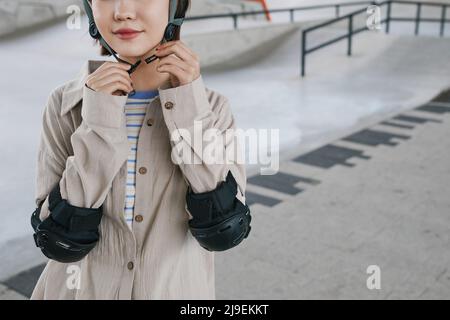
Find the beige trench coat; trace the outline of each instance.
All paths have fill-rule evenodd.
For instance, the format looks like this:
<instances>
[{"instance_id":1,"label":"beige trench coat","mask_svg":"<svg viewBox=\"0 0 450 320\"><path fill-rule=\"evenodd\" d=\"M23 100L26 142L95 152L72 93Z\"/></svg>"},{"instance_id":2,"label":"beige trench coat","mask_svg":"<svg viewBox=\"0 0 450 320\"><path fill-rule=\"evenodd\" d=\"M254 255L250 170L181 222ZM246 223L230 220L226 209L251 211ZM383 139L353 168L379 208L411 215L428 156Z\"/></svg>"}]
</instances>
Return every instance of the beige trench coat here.
<instances>
[{"instance_id":1,"label":"beige trench coat","mask_svg":"<svg viewBox=\"0 0 450 320\"><path fill-rule=\"evenodd\" d=\"M245 204L246 167L236 161L230 164L176 164L170 156L173 144L169 133L179 129L186 129L192 133L194 120L202 120L202 129L217 128L222 132L236 126L226 97L205 87L202 76L188 84L174 88L167 82L158 89L160 95L150 101L139 137L137 156L137 168L146 167L136 177L135 215L143 215L143 221L133 221L133 231L129 229L123 216L128 155L130 146L127 136L124 106L128 96L116 96L91 90L85 86L86 76L105 62L89 60L75 79L55 89L51 94L43 113L43 124L38 152L35 197L36 206L45 199L39 218L44 219L48 216L48 193L59 182L62 197L75 206L97 208L103 204L103 216L100 226L100 239L95 248L81 261L74 263L62 263L52 260L48 261L33 291L31 299L215 299L214 252L210 252L200 246L188 229L188 220L192 217L187 209L185 195L189 184L194 192L204 192L216 188L220 181L224 181L229 169L239 185L238 199ZM191 152L195 150L186 138L175 143L186 143Z\"/></svg>"}]
</instances>

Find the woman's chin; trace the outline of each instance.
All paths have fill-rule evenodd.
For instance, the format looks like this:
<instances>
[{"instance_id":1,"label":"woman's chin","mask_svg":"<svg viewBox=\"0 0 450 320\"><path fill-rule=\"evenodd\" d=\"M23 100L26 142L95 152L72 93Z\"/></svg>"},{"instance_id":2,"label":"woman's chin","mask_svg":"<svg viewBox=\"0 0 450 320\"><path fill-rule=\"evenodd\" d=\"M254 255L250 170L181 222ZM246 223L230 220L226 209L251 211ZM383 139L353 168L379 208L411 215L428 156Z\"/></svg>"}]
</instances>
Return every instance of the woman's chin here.
<instances>
[{"instance_id":1,"label":"woman's chin","mask_svg":"<svg viewBox=\"0 0 450 320\"><path fill-rule=\"evenodd\" d=\"M116 50L121 57L132 59L139 59L143 57L146 53L148 51L138 50L130 50L128 47L127 49L121 50L120 49Z\"/></svg>"},{"instance_id":2,"label":"woman's chin","mask_svg":"<svg viewBox=\"0 0 450 320\"><path fill-rule=\"evenodd\" d=\"M133 50L125 50L121 51L117 50L118 53L121 58L123 58L128 61L134 61L146 59L152 55L152 53L151 48L150 50L146 50L140 51L142 50L137 51Z\"/></svg>"}]
</instances>

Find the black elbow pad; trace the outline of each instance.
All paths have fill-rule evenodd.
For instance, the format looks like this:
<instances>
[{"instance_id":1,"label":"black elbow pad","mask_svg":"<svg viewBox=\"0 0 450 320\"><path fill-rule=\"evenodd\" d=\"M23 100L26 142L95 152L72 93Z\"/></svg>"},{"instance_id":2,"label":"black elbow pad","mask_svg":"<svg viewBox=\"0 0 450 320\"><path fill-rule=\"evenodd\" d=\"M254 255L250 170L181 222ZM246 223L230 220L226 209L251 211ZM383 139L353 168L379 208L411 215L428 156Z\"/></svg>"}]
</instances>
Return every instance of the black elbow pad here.
<instances>
[{"instance_id":1,"label":"black elbow pad","mask_svg":"<svg viewBox=\"0 0 450 320\"><path fill-rule=\"evenodd\" d=\"M50 259L65 263L69 263L78 261L85 257L95 246L99 238L98 227L101 221L102 213L102 207L94 209L78 207L70 205L66 200L61 198L59 182L49 195L49 207L50 213L48 217L42 221L38 218L44 201L43 200L33 213L31 217L31 224L35 232L33 235L36 246L40 248L44 255Z\"/></svg>"},{"instance_id":2,"label":"black elbow pad","mask_svg":"<svg viewBox=\"0 0 450 320\"><path fill-rule=\"evenodd\" d=\"M210 251L223 251L235 247L247 237L251 229L250 225L251 217L249 207L241 202L236 196L237 192L237 184L230 170L226 176L226 181L221 183L215 190L203 193L193 193L189 187L186 197L187 207L193 218L189 220L189 227L192 234L197 240L202 247Z\"/></svg>"}]
</instances>

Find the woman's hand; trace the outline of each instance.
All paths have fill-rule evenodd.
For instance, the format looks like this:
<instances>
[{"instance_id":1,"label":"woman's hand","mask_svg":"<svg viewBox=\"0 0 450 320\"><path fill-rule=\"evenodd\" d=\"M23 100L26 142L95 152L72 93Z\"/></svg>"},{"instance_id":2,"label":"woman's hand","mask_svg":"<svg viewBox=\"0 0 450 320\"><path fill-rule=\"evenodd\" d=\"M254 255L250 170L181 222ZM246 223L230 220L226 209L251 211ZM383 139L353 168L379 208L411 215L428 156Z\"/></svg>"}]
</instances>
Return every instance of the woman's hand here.
<instances>
[{"instance_id":1,"label":"woman's hand","mask_svg":"<svg viewBox=\"0 0 450 320\"><path fill-rule=\"evenodd\" d=\"M95 91L102 92L114 95L123 95L133 91L133 88L131 78L127 71L130 67L130 65L122 63L114 62L105 62L91 74L87 77L86 86L91 89Z\"/></svg>"},{"instance_id":2,"label":"woman's hand","mask_svg":"<svg viewBox=\"0 0 450 320\"><path fill-rule=\"evenodd\" d=\"M170 80L173 87L181 86L189 83L197 79L200 75L200 67L199 56L190 49L180 40L173 40L158 46L155 55L160 58L158 62L157 72L166 72L170 74Z\"/></svg>"}]
</instances>

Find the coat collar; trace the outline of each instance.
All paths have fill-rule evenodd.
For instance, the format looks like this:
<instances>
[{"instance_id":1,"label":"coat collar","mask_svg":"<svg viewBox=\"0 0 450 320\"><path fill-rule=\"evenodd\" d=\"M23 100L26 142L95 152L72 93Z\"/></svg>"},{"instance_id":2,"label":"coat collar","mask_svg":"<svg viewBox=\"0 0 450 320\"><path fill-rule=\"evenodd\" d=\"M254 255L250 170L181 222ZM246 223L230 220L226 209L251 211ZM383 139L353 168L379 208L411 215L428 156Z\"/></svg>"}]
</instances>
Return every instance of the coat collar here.
<instances>
[{"instance_id":1,"label":"coat collar","mask_svg":"<svg viewBox=\"0 0 450 320\"><path fill-rule=\"evenodd\" d=\"M83 96L83 90L88 76L104 63L108 60L89 60L85 62L81 69L78 73L75 79L67 83L63 91L61 105L61 117L68 112L78 104L82 100ZM169 81L166 81L159 89L166 89L171 87Z\"/></svg>"},{"instance_id":2,"label":"coat collar","mask_svg":"<svg viewBox=\"0 0 450 320\"><path fill-rule=\"evenodd\" d=\"M61 116L68 112L74 107L82 100L83 94L83 88L85 84L88 75L93 72L106 61L88 60L82 67L75 78L75 79L67 83L63 91L61 105Z\"/></svg>"}]
</instances>

